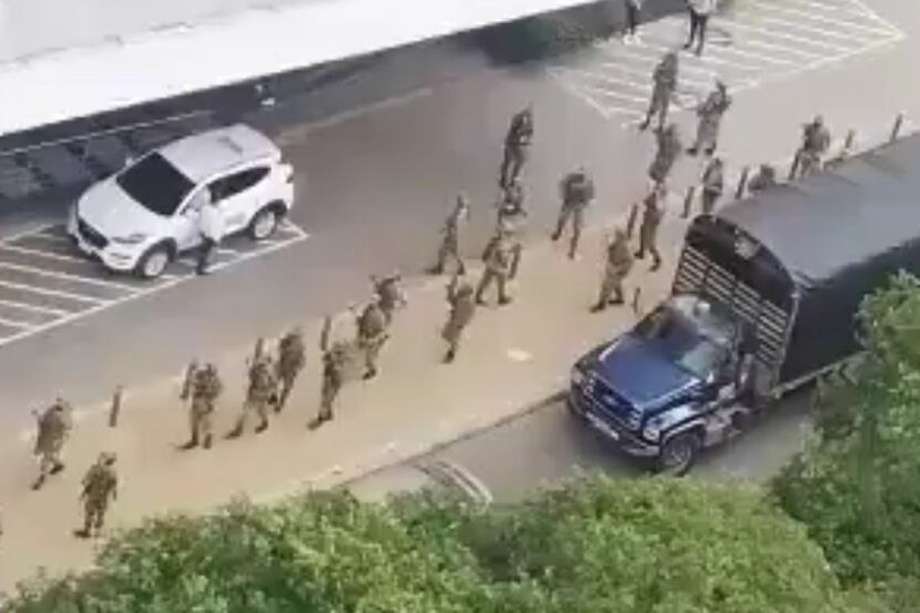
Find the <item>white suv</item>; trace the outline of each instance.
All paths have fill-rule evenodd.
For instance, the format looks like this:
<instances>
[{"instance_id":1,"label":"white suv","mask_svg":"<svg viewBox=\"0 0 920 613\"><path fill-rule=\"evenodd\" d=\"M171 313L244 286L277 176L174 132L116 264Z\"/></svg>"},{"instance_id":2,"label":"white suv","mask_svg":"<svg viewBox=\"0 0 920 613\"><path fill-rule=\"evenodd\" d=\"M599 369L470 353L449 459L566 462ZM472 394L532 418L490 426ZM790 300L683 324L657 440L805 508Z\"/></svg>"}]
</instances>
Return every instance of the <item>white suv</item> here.
<instances>
[{"instance_id":1,"label":"white suv","mask_svg":"<svg viewBox=\"0 0 920 613\"><path fill-rule=\"evenodd\" d=\"M282 161L281 150L266 136L242 124L204 132L178 140L129 163L126 168L88 188L70 211L67 230L81 250L101 260L106 267L119 271L134 271L143 278L158 277L179 253L197 247L201 241L198 220L202 204L210 198L217 203L223 213L227 235L246 230L254 240L263 240L272 235L293 204L293 168Z\"/></svg>"}]
</instances>

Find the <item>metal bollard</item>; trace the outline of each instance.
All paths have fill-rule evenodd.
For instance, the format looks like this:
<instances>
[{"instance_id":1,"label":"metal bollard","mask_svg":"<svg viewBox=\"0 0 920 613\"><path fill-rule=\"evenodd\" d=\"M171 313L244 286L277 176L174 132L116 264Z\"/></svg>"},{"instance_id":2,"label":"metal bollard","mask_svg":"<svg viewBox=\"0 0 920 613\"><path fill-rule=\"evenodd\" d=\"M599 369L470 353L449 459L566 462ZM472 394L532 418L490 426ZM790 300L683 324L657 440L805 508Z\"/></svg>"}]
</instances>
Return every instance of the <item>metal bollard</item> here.
<instances>
[{"instance_id":1,"label":"metal bollard","mask_svg":"<svg viewBox=\"0 0 920 613\"><path fill-rule=\"evenodd\" d=\"M796 151L793 162L788 177L788 181L793 181L798 173L799 167L801 163L801 149Z\"/></svg>"},{"instance_id":2,"label":"metal bollard","mask_svg":"<svg viewBox=\"0 0 920 613\"><path fill-rule=\"evenodd\" d=\"M690 216L691 210L692 205L696 190L696 186L690 186L687 190L684 201L683 209L682 218L686 219Z\"/></svg>"},{"instance_id":3,"label":"metal bollard","mask_svg":"<svg viewBox=\"0 0 920 613\"><path fill-rule=\"evenodd\" d=\"M627 223L626 232L628 238L632 238L635 230L635 225L637 221L638 211L638 204L634 204L631 208Z\"/></svg>"},{"instance_id":4,"label":"metal bollard","mask_svg":"<svg viewBox=\"0 0 920 613\"><path fill-rule=\"evenodd\" d=\"M899 113L896 118L890 137L889 142L893 142L897 140L904 121L904 113Z\"/></svg>"},{"instance_id":5,"label":"metal bollard","mask_svg":"<svg viewBox=\"0 0 920 613\"><path fill-rule=\"evenodd\" d=\"M742 171L737 188L735 194L735 199L740 200L744 196L746 189L748 181L750 170L750 166L745 166Z\"/></svg>"},{"instance_id":6,"label":"metal bollard","mask_svg":"<svg viewBox=\"0 0 920 613\"><path fill-rule=\"evenodd\" d=\"M113 428L117 427L122 404L123 390L123 386L119 385L116 388L112 398L112 402L109 415L109 427Z\"/></svg>"}]
</instances>

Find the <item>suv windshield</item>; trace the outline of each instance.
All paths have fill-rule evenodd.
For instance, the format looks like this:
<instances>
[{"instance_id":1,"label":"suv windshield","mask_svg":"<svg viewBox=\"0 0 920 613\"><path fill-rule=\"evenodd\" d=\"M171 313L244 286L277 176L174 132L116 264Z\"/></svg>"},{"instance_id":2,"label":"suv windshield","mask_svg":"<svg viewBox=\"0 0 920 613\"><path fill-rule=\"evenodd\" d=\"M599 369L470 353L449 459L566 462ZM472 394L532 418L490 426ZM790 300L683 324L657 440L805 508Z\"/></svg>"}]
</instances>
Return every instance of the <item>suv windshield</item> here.
<instances>
[{"instance_id":1,"label":"suv windshield","mask_svg":"<svg viewBox=\"0 0 920 613\"><path fill-rule=\"evenodd\" d=\"M152 212L162 216L171 216L194 187L194 183L159 153L155 152L146 156L120 174L116 179L117 183L129 196Z\"/></svg>"},{"instance_id":2,"label":"suv windshield","mask_svg":"<svg viewBox=\"0 0 920 613\"><path fill-rule=\"evenodd\" d=\"M710 333L715 331L691 318L679 305L665 305L638 324L634 331L635 335L649 342L650 345L667 356L669 360L702 379L717 371L728 357L729 343L730 336Z\"/></svg>"}]
</instances>

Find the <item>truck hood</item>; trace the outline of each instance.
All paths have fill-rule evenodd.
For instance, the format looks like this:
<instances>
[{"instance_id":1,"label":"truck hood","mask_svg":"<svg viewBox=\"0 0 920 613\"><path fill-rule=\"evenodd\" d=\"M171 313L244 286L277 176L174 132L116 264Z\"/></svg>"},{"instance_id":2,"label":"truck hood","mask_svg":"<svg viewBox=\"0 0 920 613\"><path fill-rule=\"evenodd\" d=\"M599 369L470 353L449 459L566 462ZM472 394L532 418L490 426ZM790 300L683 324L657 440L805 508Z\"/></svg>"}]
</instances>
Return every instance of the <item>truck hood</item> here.
<instances>
[{"instance_id":1,"label":"truck hood","mask_svg":"<svg viewBox=\"0 0 920 613\"><path fill-rule=\"evenodd\" d=\"M612 387L614 391L635 408L643 413L654 411L665 406L673 399L683 395L702 384L700 379L674 363L665 355L647 342L627 333L599 354L597 358L598 374Z\"/></svg>"},{"instance_id":2,"label":"truck hood","mask_svg":"<svg viewBox=\"0 0 920 613\"><path fill-rule=\"evenodd\" d=\"M159 231L166 225L167 221L149 210L129 196L112 177L92 185L80 198L77 205L77 214L97 230L107 237L129 236L134 233L148 234Z\"/></svg>"}]
</instances>

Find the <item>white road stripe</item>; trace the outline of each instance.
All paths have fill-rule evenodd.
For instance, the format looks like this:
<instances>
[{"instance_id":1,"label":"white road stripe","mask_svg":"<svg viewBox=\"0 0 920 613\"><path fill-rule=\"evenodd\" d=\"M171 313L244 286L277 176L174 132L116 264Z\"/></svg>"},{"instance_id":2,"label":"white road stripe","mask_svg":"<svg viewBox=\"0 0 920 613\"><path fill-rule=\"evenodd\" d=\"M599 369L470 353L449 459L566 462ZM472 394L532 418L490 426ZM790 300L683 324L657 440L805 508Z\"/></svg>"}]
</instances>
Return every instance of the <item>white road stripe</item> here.
<instances>
[{"instance_id":1,"label":"white road stripe","mask_svg":"<svg viewBox=\"0 0 920 613\"><path fill-rule=\"evenodd\" d=\"M562 74L577 75L587 80L592 80L620 84L630 88L637 89L648 92L652 90L650 83L641 83L624 79L620 79L600 73L579 69L563 69Z\"/></svg>"},{"instance_id":2,"label":"white road stripe","mask_svg":"<svg viewBox=\"0 0 920 613\"><path fill-rule=\"evenodd\" d=\"M581 91L571 82L560 74L548 70L548 74L560 84L562 88L570 92L576 98L587 104L600 114L605 120L610 118L611 113L616 111L615 107L610 109L597 103L592 96ZM638 112L632 110L629 112Z\"/></svg>"},{"instance_id":3,"label":"white road stripe","mask_svg":"<svg viewBox=\"0 0 920 613\"><path fill-rule=\"evenodd\" d=\"M66 316L71 314L74 312L42 306L34 305L6 299L0 299L0 305L3 305L15 308L43 313L56 316Z\"/></svg>"},{"instance_id":4,"label":"white road stripe","mask_svg":"<svg viewBox=\"0 0 920 613\"><path fill-rule=\"evenodd\" d=\"M306 241L310 235L305 233L303 237L299 238L294 238L280 242L265 249L244 253L232 260L224 262L218 263L211 268L214 270L220 270L254 258L274 252L296 243Z\"/></svg>"},{"instance_id":5,"label":"white road stripe","mask_svg":"<svg viewBox=\"0 0 920 613\"><path fill-rule=\"evenodd\" d=\"M588 92L595 95L623 100L640 104L643 108L648 104L648 99L631 96L612 91L594 87L584 84L579 84L577 87Z\"/></svg>"},{"instance_id":6,"label":"white road stripe","mask_svg":"<svg viewBox=\"0 0 920 613\"><path fill-rule=\"evenodd\" d=\"M750 58L762 63L775 64L787 66L798 66L797 62L743 50L734 44L730 45L715 45L709 44L702 58L698 58L702 61L713 56L718 57L723 54L735 55L745 58ZM760 72L766 69L766 67L756 67L748 65L734 65L739 69L744 70ZM749 44L750 40L744 40L743 44ZM686 69L682 65L681 70ZM780 48L785 49L785 47L779 47ZM778 47L770 46L774 48Z\"/></svg>"},{"instance_id":7,"label":"white road stripe","mask_svg":"<svg viewBox=\"0 0 920 613\"><path fill-rule=\"evenodd\" d=\"M5 318L0 318L0 325L14 328L27 329L34 327L34 324L30 324L25 322L16 321Z\"/></svg>"},{"instance_id":8,"label":"white road stripe","mask_svg":"<svg viewBox=\"0 0 920 613\"><path fill-rule=\"evenodd\" d=\"M107 302L97 298L92 298L72 293L55 290L51 290L2 280L0 280L0 286L8 287L14 289L51 296L64 298L88 303L101 304Z\"/></svg>"},{"instance_id":9,"label":"white road stripe","mask_svg":"<svg viewBox=\"0 0 920 613\"><path fill-rule=\"evenodd\" d=\"M716 57L711 54L704 54L702 57L690 56L702 64L712 63L726 66L749 72L762 73L765 69L761 66L754 66L735 62ZM662 52L666 52L675 50L663 44L650 44L644 41L640 44L649 48L660 50ZM686 64L687 57L683 56L682 64ZM658 37L659 42L668 42ZM682 65L680 70L684 70L684 65Z\"/></svg>"},{"instance_id":10,"label":"white road stripe","mask_svg":"<svg viewBox=\"0 0 920 613\"><path fill-rule=\"evenodd\" d=\"M805 38L788 34L765 28L758 27L732 20L716 17L714 25L728 29L734 28L759 33L772 38L789 40L804 45L810 45L814 47L820 47L831 50L837 53L847 53L852 51L852 47L845 47L835 44L818 41L813 38Z\"/></svg>"},{"instance_id":11,"label":"white road stripe","mask_svg":"<svg viewBox=\"0 0 920 613\"><path fill-rule=\"evenodd\" d=\"M616 54L606 54L613 58L618 59L622 56L629 57L646 62L651 66L657 65L661 58L659 54L649 57L626 52L621 52ZM683 66L679 67L682 72L694 72L702 74L710 78L714 78L719 75L715 71L705 68L689 66ZM618 67L624 66L622 63L606 61L599 64L603 66ZM647 77L651 78L653 70L650 68L643 72ZM639 71L639 69L630 67L629 71Z\"/></svg>"},{"instance_id":12,"label":"white road stripe","mask_svg":"<svg viewBox=\"0 0 920 613\"><path fill-rule=\"evenodd\" d=\"M814 61L825 58L827 54L822 54L807 52L797 48L784 45L778 45L754 39L745 39L743 43L744 46L756 47L779 52L789 55L796 55L808 61ZM800 65L801 61L793 62L796 66Z\"/></svg>"},{"instance_id":13,"label":"white road stripe","mask_svg":"<svg viewBox=\"0 0 920 613\"><path fill-rule=\"evenodd\" d=\"M802 19L821 22L836 25L846 29L860 30L866 32L882 36L886 36L899 33L896 29L891 27L879 28L870 27L852 22L817 15L813 12L802 11L792 8L785 8L775 3L762 2L761 0L746 0L748 5L756 7L761 11L776 12L795 15L797 18ZM749 11L743 10L736 14L744 14Z\"/></svg>"},{"instance_id":14,"label":"white road stripe","mask_svg":"<svg viewBox=\"0 0 920 613\"><path fill-rule=\"evenodd\" d=\"M60 254L53 252L48 252L37 249L27 248L0 243L0 250L4 250L56 260L61 261L84 263L91 263L85 258Z\"/></svg>"},{"instance_id":15,"label":"white road stripe","mask_svg":"<svg viewBox=\"0 0 920 613\"><path fill-rule=\"evenodd\" d=\"M223 254L238 255L239 251L233 249L227 248L218 248L217 251L219 254Z\"/></svg>"},{"instance_id":16,"label":"white road stripe","mask_svg":"<svg viewBox=\"0 0 920 613\"><path fill-rule=\"evenodd\" d=\"M29 234L18 237L19 239L28 238L36 238L50 241L58 243L64 243L71 244L71 239L67 237L63 236L55 235L42 232L38 232L36 233Z\"/></svg>"},{"instance_id":17,"label":"white road stripe","mask_svg":"<svg viewBox=\"0 0 920 613\"><path fill-rule=\"evenodd\" d=\"M131 292L137 291L136 289L126 284L80 276L67 273L54 271L22 265L9 263L0 261L0 268L6 268L43 276L82 283L90 285L94 285Z\"/></svg>"},{"instance_id":18,"label":"white road stripe","mask_svg":"<svg viewBox=\"0 0 920 613\"><path fill-rule=\"evenodd\" d=\"M4 237L0 241L4 243L13 241L23 237L42 232L59 224L44 224L36 228L32 228Z\"/></svg>"},{"instance_id":19,"label":"white road stripe","mask_svg":"<svg viewBox=\"0 0 920 613\"><path fill-rule=\"evenodd\" d=\"M830 4L822 2L818 2L811 0L781 0L781 3L792 4L810 8L811 10L825 11L833 13L841 13L864 17L867 16L865 6L859 6L852 2L845 6L838 4Z\"/></svg>"},{"instance_id":20,"label":"white road stripe","mask_svg":"<svg viewBox=\"0 0 920 613\"><path fill-rule=\"evenodd\" d=\"M868 44L878 39L878 37L874 35L870 38L855 36L851 33L810 26L802 25L800 21L791 21L776 17L769 17L749 12L742 12L739 16L749 16L758 22L773 23L790 30L799 30L807 32L812 32L818 35L830 38L836 38L860 44ZM887 33L882 36L890 36L892 33Z\"/></svg>"}]
</instances>

